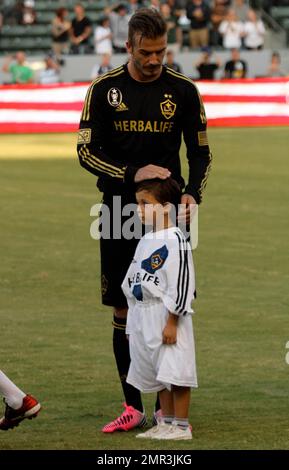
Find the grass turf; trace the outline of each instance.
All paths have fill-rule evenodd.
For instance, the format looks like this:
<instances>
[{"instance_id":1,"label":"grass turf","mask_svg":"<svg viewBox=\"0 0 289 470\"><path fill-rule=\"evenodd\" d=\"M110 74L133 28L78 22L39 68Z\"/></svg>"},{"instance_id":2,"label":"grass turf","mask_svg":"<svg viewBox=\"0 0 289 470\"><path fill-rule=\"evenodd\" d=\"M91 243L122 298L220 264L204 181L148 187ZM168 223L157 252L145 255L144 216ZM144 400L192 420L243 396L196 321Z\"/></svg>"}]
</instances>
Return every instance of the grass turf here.
<instances>
[{"instance_id":1,"label":"grass turf","mask_svg":"<svg viewBox=\"0 0 289 470\"><path fill-rule=\"evenodd\" d=\"M16 429L0 435L0 449L288 449L288 401L289 367L285 362L286 344L289 340L288 319L288 215L287 206L289 195L288 128L258 128L254 129L211 129L209 135L214 157L213 167L199 215L199 246L194 254L197 276L198 296L194 321L196 340L199 389L192 394L190 419L194 430L193 442L166 443L140 442L134 438L135 432L104 435L100 432L101 426L121 412L121 393L113 358L111 340L111 312L101 305L99 291L99 262L98 243L89 237L90 207L101 198L95 188L95 178L79 167L74 150L75 136L63 135L1 136L0 175L1 211L0 278L1 300L0 310L2 331L0 345L1 367L21 388L36 395L44 407L37 420L24 422ZM150 417L154 397L145 395L144 402Z\"/></svg>"}]
</instances>

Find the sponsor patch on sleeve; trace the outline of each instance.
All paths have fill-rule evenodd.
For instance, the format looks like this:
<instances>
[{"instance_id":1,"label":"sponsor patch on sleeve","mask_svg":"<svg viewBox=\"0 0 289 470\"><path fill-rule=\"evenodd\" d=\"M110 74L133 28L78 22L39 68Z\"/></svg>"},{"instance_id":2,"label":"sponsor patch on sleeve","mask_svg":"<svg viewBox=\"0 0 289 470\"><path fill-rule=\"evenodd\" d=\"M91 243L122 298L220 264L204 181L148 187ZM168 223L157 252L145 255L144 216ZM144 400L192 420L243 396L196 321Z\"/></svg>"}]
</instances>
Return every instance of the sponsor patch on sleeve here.
<instances>
[{"instance_id":1,"label":"sponsor patch on sleeve","mask_svg":"<svg viewBox=\"0 0 289 470\"><path fill-rule=\"evenodd\" d=\"M85 129L80 129L78 132L78 144L87 144L91 142L91 129L87 128Z\"/></svg>"},{"instance_id":2,"label":"sponsor patch on sleeve","mask_svg":"<svg viewBox=\"0 0 289 470\"><path fill-rule=\"evenodd\" d=\"M199 146L208 146L208 141L207 132L205 131L199 131L198 134L198 140Z\"/></svg>"}]
</instances>

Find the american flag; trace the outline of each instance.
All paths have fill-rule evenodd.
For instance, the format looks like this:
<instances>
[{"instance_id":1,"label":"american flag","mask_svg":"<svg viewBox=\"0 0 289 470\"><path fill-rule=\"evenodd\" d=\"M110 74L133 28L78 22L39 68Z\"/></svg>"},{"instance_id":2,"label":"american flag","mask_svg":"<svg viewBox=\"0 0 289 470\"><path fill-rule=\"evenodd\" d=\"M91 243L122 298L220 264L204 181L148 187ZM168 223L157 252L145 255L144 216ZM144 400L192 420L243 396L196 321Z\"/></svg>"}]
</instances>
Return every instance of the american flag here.
<instances>
[{"instance_id":1,"label":"american flag","mask_svg":"<svg viewBox=\"0 0 289 470\"><path fill-rule=\"evenodd\" d=\"M203 81L198 82L197 86L203 99L209 126L266 126L289 125L289 78L277 78L275 79L253 79L237 80ZM72 132L77 131L83 103L89 84L85 83L67 83L54 85L6 85L0 86L0 133L64 132Z\"/></svg>"}]
</instances>

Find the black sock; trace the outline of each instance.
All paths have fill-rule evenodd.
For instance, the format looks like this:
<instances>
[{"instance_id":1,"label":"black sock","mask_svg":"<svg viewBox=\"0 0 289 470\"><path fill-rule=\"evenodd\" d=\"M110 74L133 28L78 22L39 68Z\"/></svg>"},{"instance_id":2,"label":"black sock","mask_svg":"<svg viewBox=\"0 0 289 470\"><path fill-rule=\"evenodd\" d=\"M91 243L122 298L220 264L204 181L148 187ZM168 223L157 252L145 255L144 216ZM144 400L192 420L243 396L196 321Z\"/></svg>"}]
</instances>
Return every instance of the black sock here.
<instances>
[{"instance_id":1,"label":"black sock","mask_svg":"<svg viewBox=\"0 0 289 470\"><path fill-rule=\"evenodd\" d=\"M119 375L123 391L127 405L132 406L139 411L143 412L143 408L142 404L140 391L131 385L126 382L126 379L130 363L129 345L129 341L127 339L125 330L126 324L126 319L120 318L114 316L113 325L114 330L113 335L113 345L114 353Z\"/></svg>"},{"instance_id":2,"label":"black sock","mask_svg":"<svg viewBox=\"0 0 289 470\"><path fill-rule=\"evenodd\" d=\"M155 412L156 412L161 409L160 401L159 398L159 394L157 394L157 396L155 404Z\"/></svg>"}]
</instances>

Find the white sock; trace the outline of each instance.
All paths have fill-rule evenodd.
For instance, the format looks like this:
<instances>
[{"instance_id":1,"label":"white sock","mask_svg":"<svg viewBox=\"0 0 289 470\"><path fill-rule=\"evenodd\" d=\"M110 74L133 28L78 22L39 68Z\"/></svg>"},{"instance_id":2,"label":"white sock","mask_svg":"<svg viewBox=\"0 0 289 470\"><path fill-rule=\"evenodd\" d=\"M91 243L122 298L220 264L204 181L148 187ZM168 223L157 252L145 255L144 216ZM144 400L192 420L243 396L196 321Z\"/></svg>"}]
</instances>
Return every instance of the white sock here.
<instances>
[{"instance_id":1,"label":"white sock","mask_svg":"<svg viewBox=\"0 0 289 470\"><path fill-rule=\"evenodd\" d=\"M172 424L173 420L174 420L174 416L172 415L163 415L163 420L165 424Z\"/></svg>"},{"instance_id":2,"label":"white sock","mask_svg":"<svg viewBox=\"0 0 289 470\"><path fill-rule=\"evenodd\" d=\"M174 420L174 424L175 424L182 429L185 430L189 427L189 424L188 419L182 418L177 418L177 416Z\"/></svg>"},{"instance_id":3,"label":"white sock","mask_svg":"<svg viewBox=\"0 0 289 470\"><path fill-rule=\"evenodd\" d=\"M5 400L5 401L8 405L9 406L15 409L21 408L23 399L26 395L23 391L18 388L0 369L0 393L4 396Z\"/></svg>"}]
</instances>

